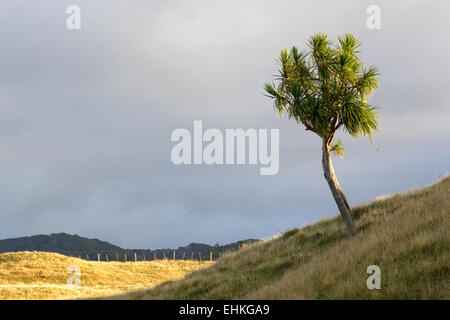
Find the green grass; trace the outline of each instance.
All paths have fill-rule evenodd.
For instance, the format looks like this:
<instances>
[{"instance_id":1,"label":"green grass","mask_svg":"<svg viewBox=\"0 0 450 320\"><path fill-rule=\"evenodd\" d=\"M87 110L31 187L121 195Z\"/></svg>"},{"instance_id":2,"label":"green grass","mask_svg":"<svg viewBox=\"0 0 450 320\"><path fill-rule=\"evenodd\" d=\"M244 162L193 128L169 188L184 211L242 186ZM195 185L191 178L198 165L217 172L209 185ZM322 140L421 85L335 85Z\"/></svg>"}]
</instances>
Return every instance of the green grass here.
<instances>
[{"instance_id":1,"label":"green grass","mask_svg":"<svg viewBox=\"0 0 450 320\"><path fill-rule=\"evenodd\" d=\"M359 232L353 239L348 239L344 225L339 216L319 222L301 229L292 229L273 239L243 246L240 251L223 255L218 262L207 268L191 273L181 280L166 282L151 289L137 291L113 297L119 299L450 299L450 176L426 188L384 198L352 209L352 213ZM366 270L369 265L378 265L381 270L381 290L369 290L366 286Z\"/></svg>"}]
</instances>

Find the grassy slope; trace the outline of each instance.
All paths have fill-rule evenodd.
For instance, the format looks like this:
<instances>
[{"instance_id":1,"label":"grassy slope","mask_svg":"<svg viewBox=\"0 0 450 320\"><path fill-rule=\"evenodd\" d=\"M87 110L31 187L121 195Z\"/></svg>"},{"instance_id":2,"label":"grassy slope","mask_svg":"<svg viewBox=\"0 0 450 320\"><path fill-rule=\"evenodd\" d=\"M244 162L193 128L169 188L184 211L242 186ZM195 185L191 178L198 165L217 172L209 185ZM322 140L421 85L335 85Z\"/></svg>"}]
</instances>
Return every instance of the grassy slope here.
<instances>
[{"instance_id":1,"label":"grassy slope","mask_svg":"<svg viewBox=\"0 0 450 320\"><path fill-rule=\"evenodd\" d=\"M450 299L450 176L429 187L390 197L357 207L351 210L360 233L353 239L348 239L344 226L339 217L332 218L301 229L291 229L278 238L245 247L239 251L222 257L217 263L205 269L195 272L180 280L165 283L150 290L139 291L116 297L124 299L337 299ZM368 290L366 286L366 267L374 264L381 267L381 290Z\"/></svg>"},{"instance_id":2,"label":"grassy slope","mask_svg":"<svg viewBox=\"0 0 450 320\"><path fill-rule=\"evenodd\" d=\"M193 271L210 265L210 262L161 260L142 262L93 262L65 256L56 253L36 252L0 253L0 299L62 299L96 297L122 293L127 291L151 287L164 281L180 278ZM66 284L69 275L66 269L73 264L79 267L81 272L81 289L69 289Z\"/></svg>"}]
</instances>

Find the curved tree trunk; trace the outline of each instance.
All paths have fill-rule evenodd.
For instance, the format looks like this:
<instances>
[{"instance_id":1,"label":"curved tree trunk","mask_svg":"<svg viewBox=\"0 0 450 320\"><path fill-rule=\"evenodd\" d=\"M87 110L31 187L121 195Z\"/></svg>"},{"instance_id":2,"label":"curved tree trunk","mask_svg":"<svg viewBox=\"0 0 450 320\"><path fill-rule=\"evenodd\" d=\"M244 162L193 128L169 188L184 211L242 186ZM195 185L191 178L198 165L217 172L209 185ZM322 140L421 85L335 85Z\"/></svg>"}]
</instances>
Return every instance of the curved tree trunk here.
<instances>
[{"instance_id":1,"label":"curved tree trunk","mask_svg":"<svg viewBox=\"0 0 450 320\"><path fill-rule=\"evenodd\" d=\"M344 221L348 231L351 238L356 234L356 229L350 214L350 208L343 192L336 177L331 159L330 152L330 144L325 140L323 140L322 151L322 164L326 181L327 181L338 208Z\"/></svg>"}]
</instances>

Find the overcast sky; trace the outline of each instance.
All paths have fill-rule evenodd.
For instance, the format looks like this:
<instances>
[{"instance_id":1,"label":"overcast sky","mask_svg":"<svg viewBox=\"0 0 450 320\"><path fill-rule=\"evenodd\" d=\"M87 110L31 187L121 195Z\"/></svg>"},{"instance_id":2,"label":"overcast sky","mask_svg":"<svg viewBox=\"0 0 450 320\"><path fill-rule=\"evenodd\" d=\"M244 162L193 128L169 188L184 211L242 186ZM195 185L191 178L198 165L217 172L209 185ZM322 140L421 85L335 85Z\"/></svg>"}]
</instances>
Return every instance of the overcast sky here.
<instances>
[{"instance_id":1,"label":"overcast sky","mask_svg":"<svg viewBox=\"0 0 450 320\"><path fill-rule=\"evenodd\" d=\"M380 87L370 102L380 107L381 127L374 139L379 151L365 138L354 139L341 133L347 150L344 160L334 158L336 173L351 205L365 203L382 194L400 192L432 182L450 169L450 108L447 100L450 87L449 1L170 1L46 1L2 0L0 6L0 238L63 232L101 239L128 248L176 247L193 242L222 244L248 238L263 238L337 214L337 209L322 173L320 139L291 120L279 117L272 107L272 101L263 95L263 85L276 72L279 49L294 45L303 48L308 37L315 32L324 31L333 39L347 31L361 38L363 63L377 65L381 70ZM276 176L260 176L258 166L175 166L170 159L172 130L179 128L193 129L193 120L202 120L204 128L276 128L280 130L280 169ZM72 3L81 7L81 30L68 30L66 9ZM372 3L381 7L381 30L368 30L366 9Z\"/></svg>"}]
</instances>

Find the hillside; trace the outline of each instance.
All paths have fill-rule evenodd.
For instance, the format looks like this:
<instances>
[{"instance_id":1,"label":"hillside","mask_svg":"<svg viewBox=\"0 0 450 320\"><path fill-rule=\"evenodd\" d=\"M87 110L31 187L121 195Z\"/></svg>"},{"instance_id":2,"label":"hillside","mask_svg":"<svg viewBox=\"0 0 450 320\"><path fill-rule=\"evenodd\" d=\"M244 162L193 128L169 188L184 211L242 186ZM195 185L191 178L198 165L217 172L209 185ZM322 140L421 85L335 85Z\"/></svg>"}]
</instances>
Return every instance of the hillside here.
<instances>
[{"instance_id":1,"label":"hillside","mask_svg":"<svg viewBox=\"0 0 450 320\"><path fill-rule=\"evenodd\" d=\"M218 262L208 268L195 272L180 280L166 283L149 290L143 290L115 297L119 299L450 299L450 176L432 185L406 193L380 198L366 205L355 207L351 210L358 229L357 237L349 239L340 217L334 217L300 229L293 229L271 240L245 246L239 251L222 256ZM367 277L366 270L369 265L378 265L381 270L381 290L368 290L366 286Z\"/></svg>"},{"instance_id":2,"label":"hillside","mask_svg":"<svg viewBox=\"0 0 450 320\"><path fill-rule=\"evenodd\" d=\"M97 297L125 292L150 287L168 280L172 280L183 277L190 272L209 266L211 262L161 260L142 262L91 262L54 253L34 252L20 252L16 253L6 253L0 254L0 300L5 299L67 299ZM67 280L71 274L67 273L68 266L78 266L80 270L81 289L75 289L67 287Z\"/></svg>"},{"instance_id":3,"label":"hillside","mask_svg":"<svg viewBox=\"0 0 450 320\"><path fill-rule=\"evenodd\" d=\"M213 254L214 261L224 252L236 250L245 243L251 243L258 240L253 239L249 239L221 246L218 245L214 246L198 243L192 243L186 246L175 249L157 249L153 250L147 249L125 249L107 242L96 239L90 239L76 235L72 235L64 233L54 233L49 235L38 235L0 240L0 253L11 252L31 251L50 252L59 253L64 255L83 258L83 259L97 261L99 253L102 261L108 256L110 260L114 260L125 261L125 253L129 259L134 259L135 253L137 260L141 261L145 260L160 259L164 257L172 258L174 250L176 259L190 258L206 260L209 260L211 251Z\"/></svg>"}]
</instances>

